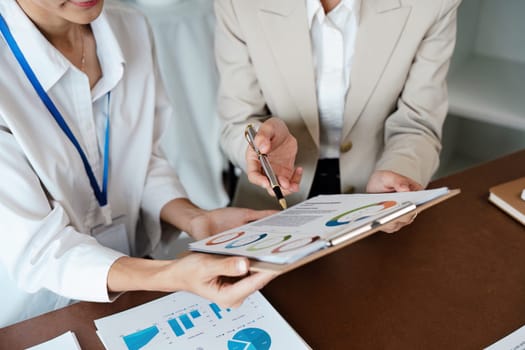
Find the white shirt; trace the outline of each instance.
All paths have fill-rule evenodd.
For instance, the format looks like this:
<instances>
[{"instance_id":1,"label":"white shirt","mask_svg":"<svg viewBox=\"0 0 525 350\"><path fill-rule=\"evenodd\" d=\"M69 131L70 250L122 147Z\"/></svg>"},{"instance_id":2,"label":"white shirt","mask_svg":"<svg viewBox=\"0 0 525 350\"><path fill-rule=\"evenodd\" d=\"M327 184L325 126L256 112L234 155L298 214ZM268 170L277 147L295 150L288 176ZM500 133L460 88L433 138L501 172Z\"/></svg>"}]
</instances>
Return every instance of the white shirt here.
<instances>
[{"instance_id":1,"label":"white shirt","mask_svg":"<svg viewBox=\"0 0 525 350\"><path fill-rule=\"evenodd\" d=\"M2 37L0 44L0 234L0 327L65 305L71 300L110 301L106 285L109 268L123 254L100 245L90 234L92 228L103 222L99 206L78 153L47 110L34 90ZM177 176L164 158L159 147L160 137L171 114L171 109L158 76L149 29L144 18L134 10L108 4L102 14L92 24L103 77L91 91L87 76L76 68L48 42L13 0L2 0L0 10L18 44L42 85L56 105L81 145L100 184L102 171L101 140L106 119L107 93L111 91L110 117L111 127L108 190L108 200L114 217L124 215L132 255L141 256L150 252L160 239L160 209L171 199L186 196Z\"/></svg>"},{"instance_id":2,"label":"white shirt","mask_svg":"<svg viewBox=\"0 0 525 350\"><path fill-rule=\"evenodd\" d=\"M319 0L306 0L306 6L311 39L316 77L317 95L320 119L320 158L338 158L346 96L350 86L350 76L359 21L360 5L360 0L343 0L326 15Z\"/></svg>"}]
</instances>

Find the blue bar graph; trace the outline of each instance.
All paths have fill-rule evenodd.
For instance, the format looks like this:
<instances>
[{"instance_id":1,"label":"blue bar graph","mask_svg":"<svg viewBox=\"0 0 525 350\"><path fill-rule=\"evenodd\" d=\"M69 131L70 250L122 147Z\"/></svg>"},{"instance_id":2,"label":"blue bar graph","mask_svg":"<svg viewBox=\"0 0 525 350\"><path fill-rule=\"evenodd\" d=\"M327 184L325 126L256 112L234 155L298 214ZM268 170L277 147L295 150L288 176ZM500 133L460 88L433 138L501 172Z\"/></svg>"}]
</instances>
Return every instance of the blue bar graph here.
<instances>
[{"instance_id":1,"label":"blue bar graph","mask_svg":"<svg viewBox=\"0 0 525 350\"><path fill-rule=\"evenodd\" d=\"M194 310L190 312L191 317L194 319L195 319L201 316L200 312L198 310Z\"/></svg>"},{"instance_id":2,"label":"blue bar graph","mask_svg":"<svg viewBox=\"0 0 525 350\"><path fill-rule=\"evenodd\" d=\"M159 333L159 329L155 326L147 328L125 336L124 335L123 339L126 345L129 350L138 350L146 345Z\"/></svg>"},{"instance_id":3,"label":"blue bar graph","mask_svg":"<svg viewBox=\"0 0 525 350\"><path fill-rule=\"evenodd\" d=\"M181 336L185 334L184 330L182 329L177 320L178 319L171 319L167 321L169 325L177 337Z\"/></svg>"},{"instance_id":4,"label":"blue bar graph","mask_svg":"<svg viewBox=\"0 0 525 350\"><path fill-rule=\"evenodd\" d=\"M210 307L215 314L218 319L222 319L221 310L219 306L215 303L211 303L210 306Z\"/></svg>"},{"instance_id":5,"label":"blue bar graph","mask_svg":"<svg viewBox=\"0 0 525 350\"><path fill-rule=\"evenodd\" d=\"M217 317L218 319L222 319L221 311L223 310L216 304L216 303L213 303L209 304L210 307ZM226 311L229 312L232 310L229 308L227 308Z\"/></svg>"},{"instance_id":6,"label":"blue bar graph","mask_svg":"<svg viewBox=\"0 0 525 350\"><path fill-rule=\"evenodd\" d=\"M187 314L184 314L180 316L180 320L186 329L188 330L194 327L194 326L193 322L192 322Z\"/></svg>"}]
</instances>

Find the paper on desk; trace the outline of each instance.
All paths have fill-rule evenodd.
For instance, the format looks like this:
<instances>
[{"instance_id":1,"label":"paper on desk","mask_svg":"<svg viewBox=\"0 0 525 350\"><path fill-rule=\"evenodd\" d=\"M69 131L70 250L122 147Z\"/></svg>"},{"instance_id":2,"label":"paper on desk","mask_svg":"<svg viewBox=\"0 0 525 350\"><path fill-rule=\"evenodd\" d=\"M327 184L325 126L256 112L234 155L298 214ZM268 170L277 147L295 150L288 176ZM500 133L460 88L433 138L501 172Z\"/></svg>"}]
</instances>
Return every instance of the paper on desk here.
<instances>
[{"instance_id":1,"label":"paper on desk","mask_svg":"<svg viewBox=\"0 0 525 350\"><path fill-rule=\"evenodd\" d=\"M32 347L25 349L28 350L58 350L56 349L65 350L81 350L80 346L76 337L74 333L69 331L61 335L48 341Z\"/></svg>"},{"instance_id":2,"label":"paper on desk","mask_svg":"<svg viewBox=\"0 0 525 350\"><path fill-rule=\"evenodd\" d=\"M525 350L525 325L509 335L503 338L485 349L486 350Z\"/></svg>"},{"instance_id":3,"label":"paper on desk","mask_svg":"<svg viewBox=\"0 0 525 350\"><path fill-rule=\"evenodd\" d=\"M246 349L266 350L270 349L311 349L261 294L257 292L248 297L241 307L233 309L223 309L216 304L188 292L177 292L148 303L95 321L97 332L107 350L154 350L187 349L212 350L219 349L237 350Z\"/></svg>"},{"instance_id":4,"label":"paper on desk","mask_svg":"<svg viewBox=\"0 0 525 350\"><path fill-rule=\"evenodd\" d=\"M408 192L370 194L321 195L307 200L288 209L262 219L218 234L208 238L190 244L188 249L196 251L228 255L240 255L272 263L284 264L293 262L327 246L327 241L339 232L349 232L367 224L371 224L377 219L387 213L401 208L405 202L409 202L420 205L439 197L445 195L449 192L448 188L444 187L432 190Z\"/></svg>"}]
</instances>

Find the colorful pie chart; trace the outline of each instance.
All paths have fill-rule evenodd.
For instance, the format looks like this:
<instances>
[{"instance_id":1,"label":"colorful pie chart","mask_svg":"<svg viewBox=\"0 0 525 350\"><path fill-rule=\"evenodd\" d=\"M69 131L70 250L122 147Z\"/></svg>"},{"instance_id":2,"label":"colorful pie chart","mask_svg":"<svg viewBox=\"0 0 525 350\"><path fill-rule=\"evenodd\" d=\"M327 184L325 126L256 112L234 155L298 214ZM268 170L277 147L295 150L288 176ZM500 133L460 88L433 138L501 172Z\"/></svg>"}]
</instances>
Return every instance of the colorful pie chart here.
<instances>
[{"instance_id":1,"label":"colorful pie chart","mask_svg":"<svg viewBox=\"0 0 525 350\"><path fill-rule=\"evenodd\" d=\"M228 350L269 350L271 345L271 337L267 332L262 329L258 328L246 328L236 333L228 343Z\"/></svg>"}]
</instances>

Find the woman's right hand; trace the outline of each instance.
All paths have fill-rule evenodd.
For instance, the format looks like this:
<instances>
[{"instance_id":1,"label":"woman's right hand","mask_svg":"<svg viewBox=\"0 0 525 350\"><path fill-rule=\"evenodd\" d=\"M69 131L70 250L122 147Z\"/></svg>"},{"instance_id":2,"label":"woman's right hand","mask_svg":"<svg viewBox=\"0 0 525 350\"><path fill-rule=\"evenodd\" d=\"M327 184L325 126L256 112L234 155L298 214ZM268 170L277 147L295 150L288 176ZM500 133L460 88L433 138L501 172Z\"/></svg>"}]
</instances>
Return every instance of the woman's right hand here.
<instances>
[{"instance_id":1,"label":"woman's right hand","mask_svg":"<svg viewBox=\"0 0 525 350\"><path fill-rule=\"evenodd\" d=\"M276 273L266 272L249 273L249 260L243 257L227 257L208 254L192 253L182 258L174 260L154 260L126 257L119 258L111 267L108 276L108 292L122 292L134 290L142 290L171 292L184 290L201 296L214 302L225 308L240 306L246 297L265 286L271 280L276 277Z\"/></svg>"},{"instance_id":2,"label":"woman's right hand","mask_svg":"<svg viewBox=\"0 0 525 350\"><path fill-rule=\"evenodd\" d=\"M289 131L285 123L276 117L271 117L259 126L254 142L261 153L266 154L271 165L277 177L284 195L299 191L299 185L303 171L302 167L295 168L295 161L298 148L296 139ZM247 176L250 182L266 189L270 195L274 195L273 191L267 178L262 170L258 157L251 147L247 147L246 158L247 166L246 170Z\"/></svg>"},{"instance_id":3,"label":"woman's right hand","mask_svg":"<svg viewBox=\"0 0 525 350\"><path fill-rule=\"evenodd\" d=\"M212 300L223 307L236 307L241 305L244 299L256 291L263 288L269 281L276 277L276 273L264 272L249 273L249 260L242 257L226 257L207 254L193 253L177 261L177 263L184 273L181 277L184 284L182 288L208 299Z\"/></svg>"}]
</instances>

